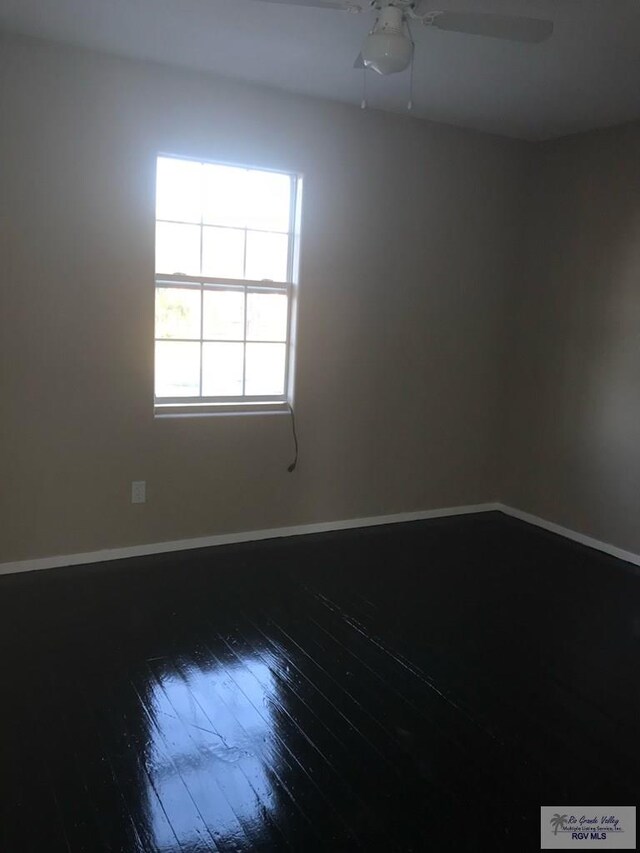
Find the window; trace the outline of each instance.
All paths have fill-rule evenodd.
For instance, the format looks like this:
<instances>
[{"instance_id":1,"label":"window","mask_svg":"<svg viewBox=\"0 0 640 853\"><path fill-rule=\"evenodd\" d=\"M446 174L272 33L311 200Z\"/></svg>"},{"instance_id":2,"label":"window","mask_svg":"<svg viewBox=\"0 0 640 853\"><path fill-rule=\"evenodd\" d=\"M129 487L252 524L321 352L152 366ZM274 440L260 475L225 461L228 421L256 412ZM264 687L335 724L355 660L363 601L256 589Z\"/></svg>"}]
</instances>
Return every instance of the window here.
<instances>
[{"instance_id":1,"label":"window","mask_svg":"<svg viewBox=\"0 0 640 853\"><path fill-rule=\"evenodd\" d=\"M157 159L155 294L155 401L157 413L216 411L278 410L285 407L291 395L291 360L293 271L297 248L295 234L301 180L292 174L161 156Z\"/></svg>"}]
</instances>

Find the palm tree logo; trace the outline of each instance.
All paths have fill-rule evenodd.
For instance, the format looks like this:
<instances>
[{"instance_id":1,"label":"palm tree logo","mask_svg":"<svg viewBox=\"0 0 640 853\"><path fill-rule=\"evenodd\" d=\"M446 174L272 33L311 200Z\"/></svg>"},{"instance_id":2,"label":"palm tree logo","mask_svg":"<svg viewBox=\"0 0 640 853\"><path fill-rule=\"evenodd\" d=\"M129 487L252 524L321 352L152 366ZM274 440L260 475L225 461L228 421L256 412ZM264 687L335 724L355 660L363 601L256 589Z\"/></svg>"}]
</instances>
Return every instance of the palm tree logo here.
<instances>
[{"instance_id":1,"label":"palm tree logo","mask_svg":"<svg viewBox=\"0 0 640 853\"><path fill-rule=\"evenodd\" d=\"M550 822L554 829L554 835L557 835L559 827L564 830L565 828L564 824L568 817L566 814L560 815L556 813L551 819Z\"/></svg>"}]
</instances>

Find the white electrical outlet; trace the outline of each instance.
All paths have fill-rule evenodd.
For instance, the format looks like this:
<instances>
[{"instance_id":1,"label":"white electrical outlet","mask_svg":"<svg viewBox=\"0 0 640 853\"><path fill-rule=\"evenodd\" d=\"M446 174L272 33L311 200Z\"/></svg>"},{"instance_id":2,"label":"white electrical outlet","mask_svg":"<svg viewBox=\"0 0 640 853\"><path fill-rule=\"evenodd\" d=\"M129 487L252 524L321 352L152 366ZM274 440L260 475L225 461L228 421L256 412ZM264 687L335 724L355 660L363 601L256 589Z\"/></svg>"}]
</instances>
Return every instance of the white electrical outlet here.
<instances>
[{"instance_id":1,"label":"white electrical outlet","mask_svg":"<svg viewBox=\"0 0 640 853\"><path fill-rule=\"evenodd\" d=\"M131 504L141 504L146 502L146 481L132 481L131 486Z\"/></svg>"}]
</instances>

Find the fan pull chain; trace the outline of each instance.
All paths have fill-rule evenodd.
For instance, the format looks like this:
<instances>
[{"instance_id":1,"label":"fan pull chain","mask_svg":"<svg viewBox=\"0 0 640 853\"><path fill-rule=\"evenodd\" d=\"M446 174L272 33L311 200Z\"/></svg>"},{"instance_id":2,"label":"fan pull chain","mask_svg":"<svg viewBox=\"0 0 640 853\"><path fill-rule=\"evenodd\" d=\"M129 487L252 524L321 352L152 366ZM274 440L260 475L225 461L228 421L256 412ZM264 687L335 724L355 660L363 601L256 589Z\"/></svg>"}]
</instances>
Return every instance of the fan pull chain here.
<instances>
[{"instance_id":1,"label":"fan pull chain","mask_svg":"<svg viewBox=\"0 0 640 853\"><path fill-rule=\"evenodd\" d=\"M367 109L368 103L367 105L366 88L366 84L367 80L366 75L366 66L363 66L363 95L361 103L361 109L363 110Z\"/></svg>"}]
</instances>

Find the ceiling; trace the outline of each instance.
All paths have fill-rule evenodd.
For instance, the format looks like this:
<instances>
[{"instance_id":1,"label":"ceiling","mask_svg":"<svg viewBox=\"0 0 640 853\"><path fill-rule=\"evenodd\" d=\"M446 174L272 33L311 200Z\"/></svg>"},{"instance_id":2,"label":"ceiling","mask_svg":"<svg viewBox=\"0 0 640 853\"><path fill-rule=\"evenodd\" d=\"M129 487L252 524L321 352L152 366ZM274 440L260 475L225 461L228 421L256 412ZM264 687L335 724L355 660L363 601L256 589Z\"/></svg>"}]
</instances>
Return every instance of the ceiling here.
<instances>
[{"instance_id":1,"label":"ceiling","mask_svg":"<svg viewBox=\"0 0 640 853\"><path fill-rule=\"evenodd\" d=\"M472 10L550 18L556 23L552 39L540 45L524 45L494 39L436 31L414 24L413 35L416 44L413 103L416 116L526 139L544 139L640 118L640 0L434 0L427 8ZM230 77L358 105L362 97L363 72L351 67L374 17L369 10L357 15L329 10L271 4L255 0L0 0L0 29L44 37L129 56L195 68ZM367 72L368 101L371 107L400 112L407 108L409 72L384 78Z\"/></svg>"}]
</instances>

